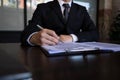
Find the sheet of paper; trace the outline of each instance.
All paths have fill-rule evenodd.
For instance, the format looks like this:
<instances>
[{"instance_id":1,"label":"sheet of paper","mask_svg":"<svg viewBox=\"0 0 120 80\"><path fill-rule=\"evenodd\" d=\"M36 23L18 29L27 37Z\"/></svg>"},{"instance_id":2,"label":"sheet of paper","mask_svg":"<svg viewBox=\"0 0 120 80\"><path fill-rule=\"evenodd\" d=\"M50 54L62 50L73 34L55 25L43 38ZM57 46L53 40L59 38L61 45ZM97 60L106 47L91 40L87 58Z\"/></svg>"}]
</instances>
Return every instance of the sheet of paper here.
<instances>
[{"instance_id":1,"label":"sheet of paper","mask_svg":"<svg viewBox=\"0 0 120 80\"><path fill-rule=\"evenodd\" d=\"M96 50L96 47L89 46L83 43L59 43L59 44L52 46L41 46L44 48L51 54L63 52L70 52L73 51L71 52L81 51L85 51Z\"/></svg>"},{"instance_id":2,"label":"sheet of paper","mask_svg":"<svg viewBox=\"0 0 120 80\"><path fill-rule=\"evenodd\" d=\"M83 43L89 46L92 46L97 47L102 50L111 50L115 52L120 51L120 45L118 44L107 43L97 42L85 42Z\"/></svg>"}]
</instances>

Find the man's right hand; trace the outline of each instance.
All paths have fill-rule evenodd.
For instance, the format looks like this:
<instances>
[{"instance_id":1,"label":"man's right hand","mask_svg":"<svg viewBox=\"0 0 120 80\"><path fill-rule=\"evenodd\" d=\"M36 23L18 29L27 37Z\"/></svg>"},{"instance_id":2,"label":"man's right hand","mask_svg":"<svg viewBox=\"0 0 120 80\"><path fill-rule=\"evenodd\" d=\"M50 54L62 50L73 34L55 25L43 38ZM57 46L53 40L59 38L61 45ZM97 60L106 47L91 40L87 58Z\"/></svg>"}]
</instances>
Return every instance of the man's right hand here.
<instances>
[{"instance_id":1,"label":"man's right hand","mask_svg":"<svg viewBox=\"0 0 120 80\"><path fill-rule=\"evenodd\" d=\"M48 29L45 29L41 30L38 32L32 35L29 41L33 44L42 46L43 45L55 45L59 42L59 38L55 32L55 31Z\"/></svg>"}]
</instances>

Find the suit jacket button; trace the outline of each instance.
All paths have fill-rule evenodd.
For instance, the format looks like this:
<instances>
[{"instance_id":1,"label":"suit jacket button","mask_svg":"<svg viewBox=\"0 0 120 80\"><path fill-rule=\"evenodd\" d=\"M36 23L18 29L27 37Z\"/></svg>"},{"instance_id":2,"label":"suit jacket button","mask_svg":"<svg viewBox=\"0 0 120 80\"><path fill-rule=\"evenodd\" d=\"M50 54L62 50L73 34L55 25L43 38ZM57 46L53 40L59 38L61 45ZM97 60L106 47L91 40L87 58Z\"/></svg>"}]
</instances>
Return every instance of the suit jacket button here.
<instances>
[{"instance_id":1,"label":"suit jacket button","mask_svg":"<svg viewBox=\"0 0 120 80\"><path fill-rule=\"evenodd\" d=\"M82 32L82 29L80 29L80 32Z\"/></svg>"}]
</instances>

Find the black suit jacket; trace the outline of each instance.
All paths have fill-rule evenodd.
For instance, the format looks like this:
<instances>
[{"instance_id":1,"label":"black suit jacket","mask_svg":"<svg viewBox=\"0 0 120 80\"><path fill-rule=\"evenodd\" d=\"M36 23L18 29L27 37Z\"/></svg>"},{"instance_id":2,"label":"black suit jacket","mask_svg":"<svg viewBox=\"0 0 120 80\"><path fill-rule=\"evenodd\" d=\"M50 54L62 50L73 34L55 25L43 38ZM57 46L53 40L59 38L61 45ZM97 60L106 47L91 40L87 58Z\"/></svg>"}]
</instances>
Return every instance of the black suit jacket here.
<instances>
[{"instance_id":1,"label":"black suit jacket","mask_svg":"<svg viewBox=\"0 0 120 80\"><path fill-rule=\"evenodd\" d=\"M98 36L97 29L94 24L92 20L91 20L89 15L87 11L86 12L86 8L77 4L73 3L72 2L71 8L69 14L68 20L66 23L63 18L63 17L59 4L57 0L55 0L47 3L39 4L37 7L37 8L34 13L32 18L29 22L29 24L24 30L21 37L21 41L23 45L28 45L27 41L27 37L28 38L31 33L32 35L32 33L40 30L36 25L38 24L45 28L51 29L55 31L58 35L63 34L75 34L78 38L78 42L93 41L94 41L98 40Z\"/></svg>"}]
</instances>

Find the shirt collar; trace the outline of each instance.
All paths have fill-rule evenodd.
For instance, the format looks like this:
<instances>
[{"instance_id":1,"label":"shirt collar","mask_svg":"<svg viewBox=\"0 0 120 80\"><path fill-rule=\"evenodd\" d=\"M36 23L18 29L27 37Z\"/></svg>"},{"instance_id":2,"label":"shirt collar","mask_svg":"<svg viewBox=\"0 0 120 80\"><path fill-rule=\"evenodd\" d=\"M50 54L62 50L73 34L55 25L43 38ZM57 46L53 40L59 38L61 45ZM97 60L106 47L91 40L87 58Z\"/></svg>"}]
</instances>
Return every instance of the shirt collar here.
<instances>
[{"instance_id":1,"label":"shirt collar","mask_svg":"<svg viewBox=\"0 0 120 80\"><path fill-rule=\"evenodd\" d=\"M60 6L61 8L63 4L69 4L69 5L71 8L72 0L69 1L71 2L65 2L62 0L58 0Z\"/></svg>"}]
</instances>

